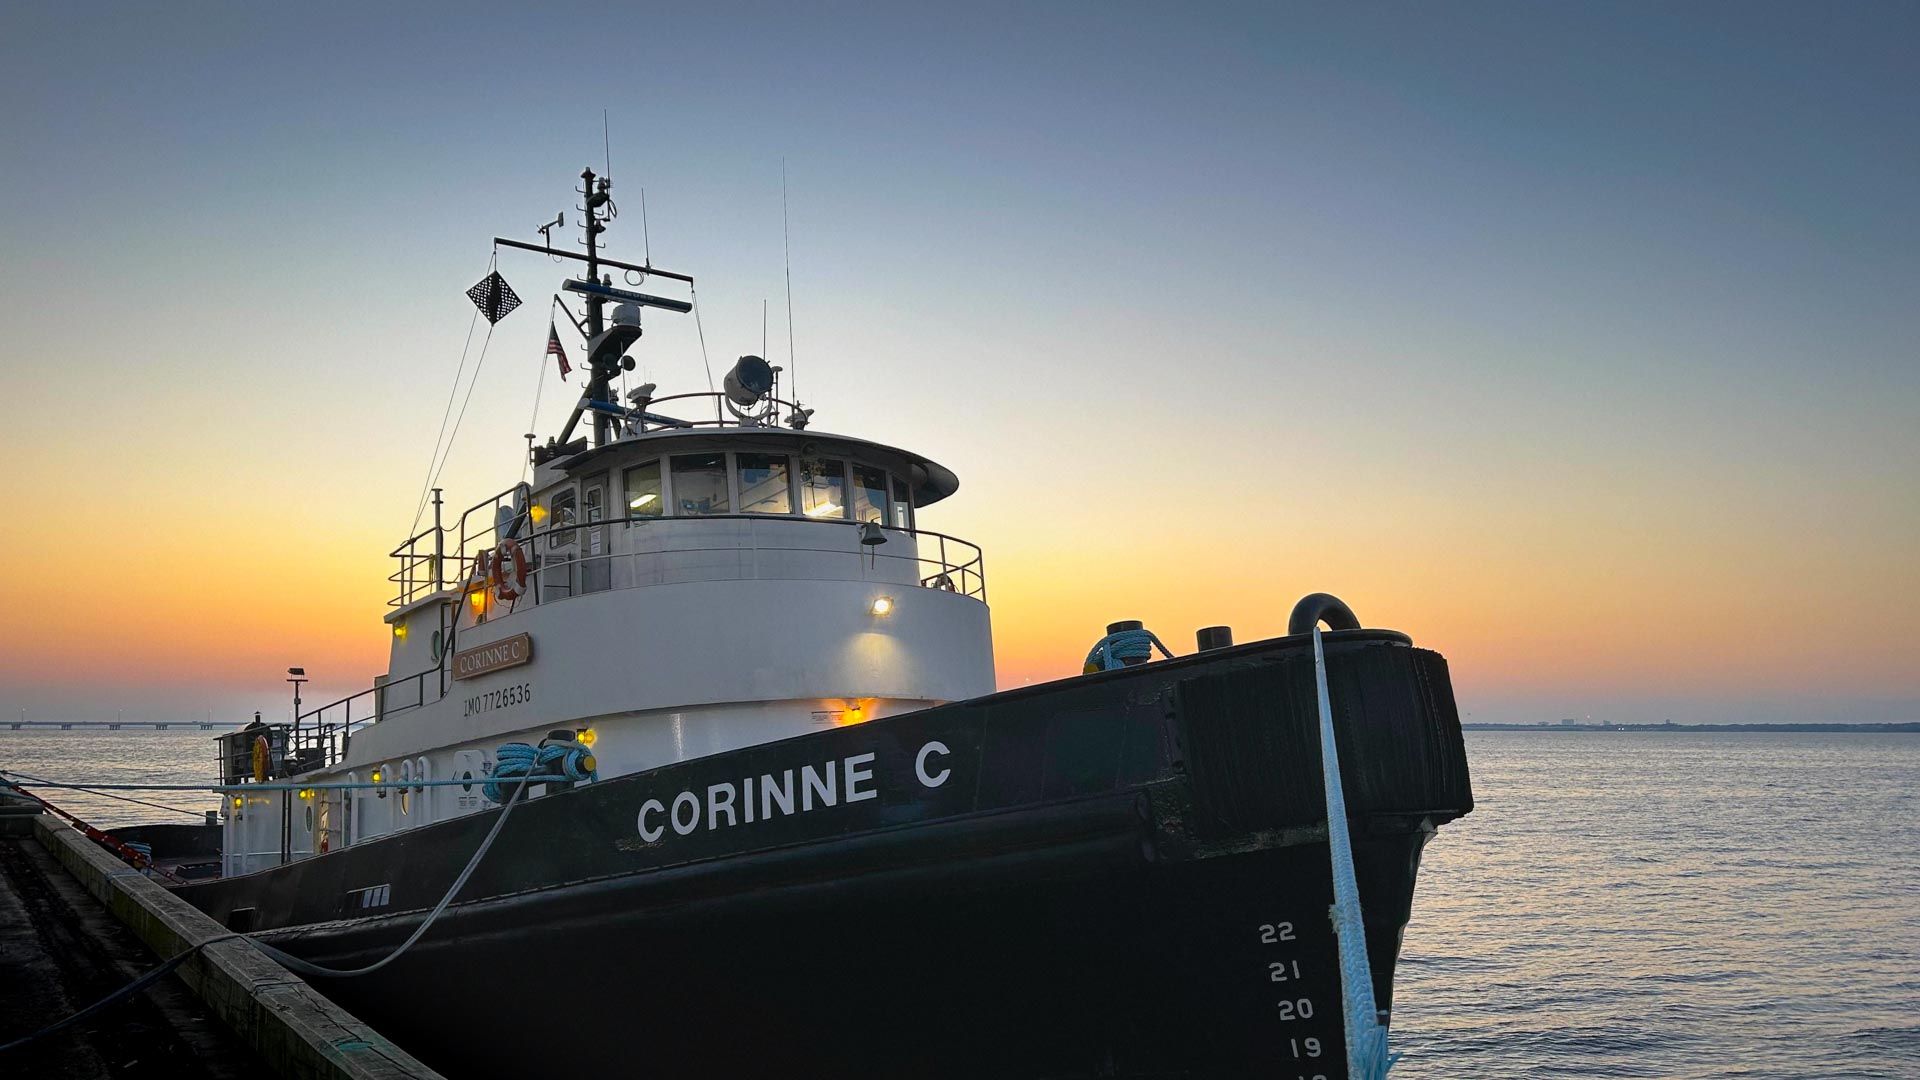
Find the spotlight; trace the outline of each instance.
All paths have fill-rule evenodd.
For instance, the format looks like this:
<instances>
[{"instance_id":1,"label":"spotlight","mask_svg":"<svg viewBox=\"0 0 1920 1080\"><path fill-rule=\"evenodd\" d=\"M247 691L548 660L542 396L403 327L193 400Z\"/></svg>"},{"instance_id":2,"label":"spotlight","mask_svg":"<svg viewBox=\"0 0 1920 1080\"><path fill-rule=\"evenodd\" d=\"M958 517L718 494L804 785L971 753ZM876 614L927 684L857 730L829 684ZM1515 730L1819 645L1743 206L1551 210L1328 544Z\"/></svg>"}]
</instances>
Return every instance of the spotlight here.
<instances>
[{"instance_id":1,"label":"spotlight","mask_svg":"<svg viewBox=\"0 0 1920 1080\"><path fill-rule=\"evenodd\" d=\"M772 367L763 359L757 356L747 355L741 357L723 379L723 388L728 399L743 407L754 405L772 390L774 377Z\"/></svg>"}]
</instances>

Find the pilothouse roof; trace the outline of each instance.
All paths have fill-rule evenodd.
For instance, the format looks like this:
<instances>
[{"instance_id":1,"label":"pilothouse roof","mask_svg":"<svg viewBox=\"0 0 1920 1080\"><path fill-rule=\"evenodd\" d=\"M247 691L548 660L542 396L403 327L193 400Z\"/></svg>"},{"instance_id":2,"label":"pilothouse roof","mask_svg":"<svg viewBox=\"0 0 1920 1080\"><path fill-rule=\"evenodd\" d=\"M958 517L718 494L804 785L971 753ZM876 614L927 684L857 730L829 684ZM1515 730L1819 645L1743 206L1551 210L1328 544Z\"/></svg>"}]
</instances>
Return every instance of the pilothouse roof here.
<instances>
[{"instance_id":1,"label":"pilothouse roof","mask_svg":"<svg viewBox=\"0 0 1920 1080\"><path fill-rule=\"evenodd\" d=\"M753 426L717 426L657 429L631 435L564 457L555 457L548 463L571 476L592 472L629 457L711 450L754 450L850 458L890 467L910 481L914 507L924 507L952 495L960 485L956 474L948 468L911 451L857 437L815 431Z\"/></svg>"}]
</instances>

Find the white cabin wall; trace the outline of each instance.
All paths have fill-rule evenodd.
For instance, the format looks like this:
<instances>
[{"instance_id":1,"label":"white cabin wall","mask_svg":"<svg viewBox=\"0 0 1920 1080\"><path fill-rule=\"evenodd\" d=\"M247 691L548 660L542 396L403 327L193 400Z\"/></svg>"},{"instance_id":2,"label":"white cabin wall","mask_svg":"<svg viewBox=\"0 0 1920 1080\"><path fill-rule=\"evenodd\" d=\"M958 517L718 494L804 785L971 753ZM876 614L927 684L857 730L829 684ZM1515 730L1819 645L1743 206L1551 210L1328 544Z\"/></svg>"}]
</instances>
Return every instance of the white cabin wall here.
<instances>
[{"instance_id":1,"label":"white cabin wall","mask_svg":"<svg viewBox=\"0 0 1920 1080\"><path fill-rule=\"evenodd\" d=\"M434 666L433 645L435 634L440 631L453 594L450 590L392 611L385 617L389 626L390 656L387 674L394 689L389 696L389 707L416 703L416 693L406 678Z\"/></svg>"},{"instance_id":2,"label":"white cabin wall","mask_svg":"<svg viewBox=\"0 0 1920 1080\"><path fill-rule=\"evenodd\" d=\"M994 687L988 608L978 600L941 590L840 581L731 579L591 593L495 619L460 634L461 650L527 632L534 646L531 663L451 684L448 698L354 731L346 762L358 766L545 724L572 726L577 719L724 703L871 698L940 702L990 694ZM871 601L884 594L895 602L890 615L874 616Z\"/></svg>"}]
</instances>

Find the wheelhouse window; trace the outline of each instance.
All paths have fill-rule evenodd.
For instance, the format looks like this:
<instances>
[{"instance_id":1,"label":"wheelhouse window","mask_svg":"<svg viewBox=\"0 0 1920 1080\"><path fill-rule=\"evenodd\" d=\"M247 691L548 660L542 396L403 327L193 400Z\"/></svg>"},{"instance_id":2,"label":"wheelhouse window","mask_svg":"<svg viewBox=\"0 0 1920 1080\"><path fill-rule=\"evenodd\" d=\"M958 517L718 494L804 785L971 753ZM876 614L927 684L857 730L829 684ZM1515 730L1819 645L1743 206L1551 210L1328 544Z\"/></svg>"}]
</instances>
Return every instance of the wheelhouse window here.
<instances>
[{"instance_id":1,"label":"wheelhouse window","mask_svg":"<svg viewBox=\"0 0 1920 1080\"><path fill-rule=\"evenodd\" d=\"M843 518L847 516L846 473L845 462L837 459L803 457L800 461L801 512L806 516L816 518Z\"/></svg>"},{"instance_id":2,"label":"wheelhouse window","mask_svg":"<svg viewBox=\"0 0 1920 1080\"><path fill-rule=\"evenodd\" d=\"M898 529L910 529L912 504L909 486L905 480L895 477L892 481L892 526Z\"/></svg>"},{"instance_id":3,"label":"wheelhouse window","mask_svg":"<svg viewBox=\"0 0 1920 1080\"><path fill-rule=\"evenodd\" d=\"M887 520L887 478L883 470L862 465L855 465L853 471L855 483L854 490L854 517L857 521L883 523Z\"/></svg>"},{"instance_id":4,"label":"wheelhouse window","mask_svg":"<svg viewBox=\"0 0 1920 1080\"><path fill-rule=\"evenodd\" d=\"M627 517L661 517L665 510L661 468L661 462L655 460L625 470L623 477L623 488Z\"/></svg>"},{"instance_id":5,"label":"wheelhouse window","mask_svg":"<svg viewBox=\"0 0 1920 1080\"><path fill-rule=\"evenodd\" d=\"M676 514L682 516L703 516L729 513L728 479L724 454L677 455L670 458Z\"/></svg>"},{"instance_id":6,"label":"wheelhouse window","mask_svg":"<svg viewBox=\"0 0 1920 1080\"><path fill-rule=\"evenodd\" d=\"M549 547L555 549L573 545L577 530L563 527L576 524L577 493L570 488L555 493L550 497L548 505L548 528L554 530L549 537Z\"/></svg>"},{"instance_id":7,"label":"wheelhouse window","mask_svg":"<svg viewBox=\"0 0 1920 1080\"><path fill-rule=\"evenodd\" d=\"M741 512L760 514L788 514L792 512L788 459L783 455L737 453L735 456L740 496Z\"/></svg>"}]
</instances>

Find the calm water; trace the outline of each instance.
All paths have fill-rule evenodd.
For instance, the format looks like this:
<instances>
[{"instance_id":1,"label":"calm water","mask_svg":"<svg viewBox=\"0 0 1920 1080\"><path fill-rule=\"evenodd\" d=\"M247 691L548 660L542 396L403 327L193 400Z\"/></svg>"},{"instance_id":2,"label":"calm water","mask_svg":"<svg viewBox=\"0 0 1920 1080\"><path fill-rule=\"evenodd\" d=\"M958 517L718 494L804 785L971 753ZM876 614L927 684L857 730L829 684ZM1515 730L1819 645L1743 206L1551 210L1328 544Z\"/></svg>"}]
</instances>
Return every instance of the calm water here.
<instances>
[{"instance_id":1,"label":"calm water","mask_svg":"<svg viewBox=\"0 0 1920 1080\"><path fill-rule=\"evenodd\" d=\"M1403 1080L1512 1080L1545 1077L1917 1078L1920 1064L1920 736L1472 732L1467 735L1479 808L1429 845L1396 994L1395 1041L1407 1056L1392 1075ZM53 778L177 781L207 778L214 771L211 732L0 732L0 767ZM100 824L189 818L68 792L58 800ZM212 795L167 792L154 800L196 810L215 807Z\"/></svg>"},{"instance_id":2,"label":"calm water","mask_svg":"<svg viewBox=\"0 0 1920 1080\"><path fill-rule=\"evenodd\" d=\"M1467 733L1478 809L1429 844L1397 986L1394 1035L1406 1055L1397 1078L1645 1077L1920 1078L1920 737L1898 735L1473 733Z\"/></svg>"},{"instance_id":3,"label":"calm water","mask_svg":"<svg viewBox=\"0 0 1920 1080\"><path fill-rule=\"evenodd\" d=\"M0 769L53 780L108 783L211 783L217 772L214 738L228 728L211 731L170 728L164 731L134 729L11 730L0 725ZM104 826L158 822L192 823L195 817L78 792L38 790L34 792L91 823ZM119 794L198 813L219 807L218 799L212 792L128 792Z\"/></svg>"}]
</instances>

